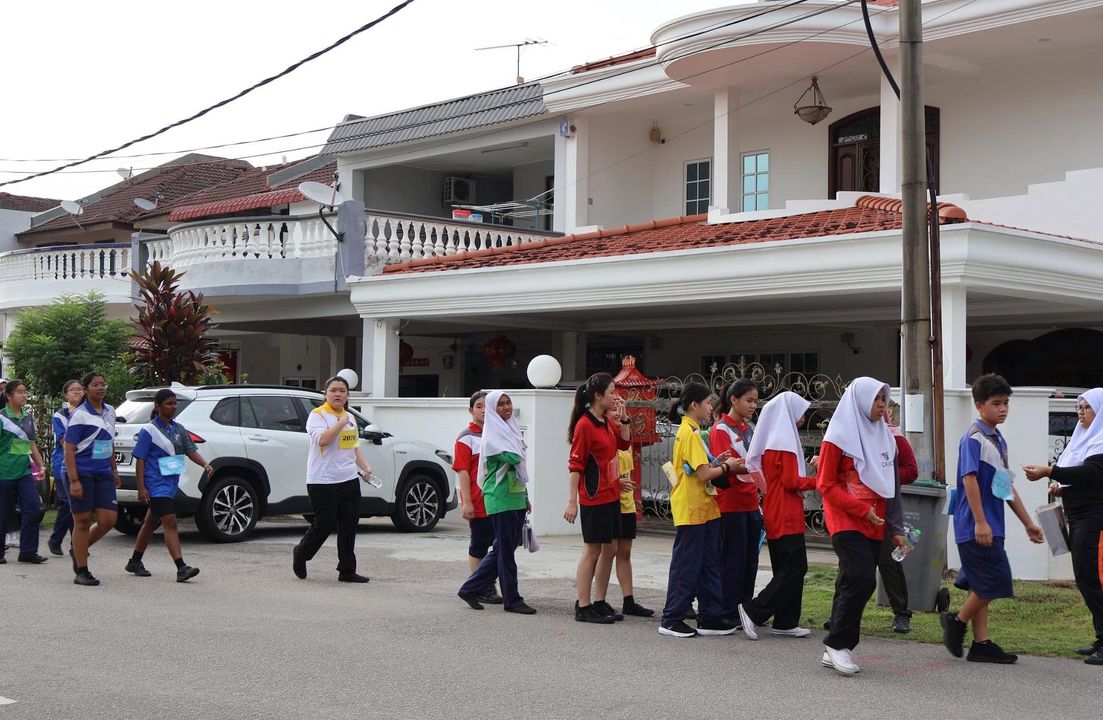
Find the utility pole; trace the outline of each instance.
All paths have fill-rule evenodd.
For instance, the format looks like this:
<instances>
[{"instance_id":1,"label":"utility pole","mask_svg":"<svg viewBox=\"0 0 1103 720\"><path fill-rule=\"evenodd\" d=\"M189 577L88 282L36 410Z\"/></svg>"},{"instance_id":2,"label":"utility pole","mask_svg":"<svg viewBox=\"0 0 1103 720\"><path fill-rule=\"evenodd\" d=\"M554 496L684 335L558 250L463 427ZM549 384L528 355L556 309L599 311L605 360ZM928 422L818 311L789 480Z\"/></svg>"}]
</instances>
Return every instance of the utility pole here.
<instances>
[{"instance_id":1,"label":"utility pole","mask_svg":"<svg viewBox=\"0 0 1103 720\"><path fill-rule=\"evenodd\" d=\"M931 480L934 469L934 446L932 389L931 308L930 263L927 234L925 119L922 85L922 23L921 0L902 0L899 4L901 65L902 159L903 246L902 323L904 361L904 385L903 389L905 433L916 454L921 479Z\"/></svg>"}]
</instances>

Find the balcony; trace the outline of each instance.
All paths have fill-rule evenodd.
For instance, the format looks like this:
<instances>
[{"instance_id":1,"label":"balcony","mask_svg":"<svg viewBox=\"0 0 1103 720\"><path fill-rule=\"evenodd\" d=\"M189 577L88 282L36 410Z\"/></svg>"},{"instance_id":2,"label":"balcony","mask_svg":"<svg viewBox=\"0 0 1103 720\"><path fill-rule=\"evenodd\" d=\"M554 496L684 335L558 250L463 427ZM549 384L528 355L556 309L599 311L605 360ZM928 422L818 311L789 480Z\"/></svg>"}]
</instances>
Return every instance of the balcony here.
<instances>
[{"instance_id":1,"label":"balcony","mask_svg":"<svg viewBox=\"0 0 1103 720\"><path fill-rule=\"evenodd\" d=\"M0 309L28 307L49 304L62 295L77 295L95 291L103 295L108 303L130 303L131 287L128 275L131 269L131 247L129 243L113 243L15 250L0 254Z\"/></svg>"}]
</instances>

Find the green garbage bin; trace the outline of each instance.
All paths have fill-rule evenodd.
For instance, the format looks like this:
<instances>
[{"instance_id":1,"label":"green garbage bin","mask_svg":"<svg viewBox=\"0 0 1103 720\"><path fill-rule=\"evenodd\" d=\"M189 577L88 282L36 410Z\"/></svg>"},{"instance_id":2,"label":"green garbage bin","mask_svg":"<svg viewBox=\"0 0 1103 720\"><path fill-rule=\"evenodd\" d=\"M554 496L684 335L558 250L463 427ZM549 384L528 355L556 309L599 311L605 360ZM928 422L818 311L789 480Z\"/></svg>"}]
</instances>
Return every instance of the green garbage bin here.
<instances>
[{"instance_id":1,"label":"green garbage bin","mask_svg":"<svg viewBox=\"0 0 1103 720\"><path fill-rule=\"evenodd\" d=\"M929 612L936 609L938 593L942 585L943 574L946 567L946 553L948 517L945 513L946 485L919 482L901 487L904 522L920 530L922 534L915 548L902 562L908 589L908 597L910 610ZM877 601L879 605L888 605L888 600L879 573Z\"/></svg>"}]
</instances>

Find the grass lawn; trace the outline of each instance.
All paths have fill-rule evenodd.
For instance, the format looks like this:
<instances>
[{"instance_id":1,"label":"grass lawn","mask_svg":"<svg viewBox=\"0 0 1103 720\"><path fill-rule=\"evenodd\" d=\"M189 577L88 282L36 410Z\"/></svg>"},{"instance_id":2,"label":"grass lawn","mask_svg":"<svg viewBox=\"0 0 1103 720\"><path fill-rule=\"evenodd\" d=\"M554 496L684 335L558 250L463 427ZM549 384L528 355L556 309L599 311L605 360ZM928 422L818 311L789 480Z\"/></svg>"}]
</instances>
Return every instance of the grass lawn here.
<instances>
[{"instance_id":1,"label":"grass lawn","mask_svg":"<svg viewBox=\"0 0 1103 720\"><path fill-rule=\"evenodd\" d=\"M988 619L992 638L1008 651L1043 656L1076 658L1074 649L1091 643L1094 637L1090 616L1079 592L1071 582L1014 581L1015 599L993 601ZM892 609L877 607L875 597L870 603L863 617L862 635L912 640L925 643L941 644L941 629L937 613L916 613L912 619L912 632L906 636L891 633ZM806 626L819 629L829 616L837 568L824 565L810 565L805 585L803 608ZM951 610L959 609L965 598L965 593L947 584L952 592ZM966 640L966 650L972 637L969 633Z\"/></svg>"}]
</instances>

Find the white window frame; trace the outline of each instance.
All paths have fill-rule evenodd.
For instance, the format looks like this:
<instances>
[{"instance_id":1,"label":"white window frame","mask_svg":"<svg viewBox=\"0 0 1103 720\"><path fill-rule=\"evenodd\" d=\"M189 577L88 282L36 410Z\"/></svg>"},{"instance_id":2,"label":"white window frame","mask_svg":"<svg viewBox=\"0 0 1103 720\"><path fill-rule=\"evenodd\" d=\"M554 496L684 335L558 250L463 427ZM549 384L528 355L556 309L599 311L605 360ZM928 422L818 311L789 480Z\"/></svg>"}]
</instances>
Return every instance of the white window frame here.
<instances>
[{"instance_id":1,"label":"white window frame","mask_svg":"<svg viewBox=\"0 0 1103 720\"><path fill-rule=\"evenodd\" d=\"M700 180L689 181L688 177L688 167L691 165L698 165L704 163L708 163L709 173L708 184L709 190L705 211L712 202L712 193L714 178L713 173L714 167L712 157L703 158L693 159L685 161L683 165L682 184L683 191L682 208L683 214L691 215L700 213L689 213L687 205L690 201L688 198L688 189L691 182L698 186L702 181ZM701 202L701 198L697 198L692 201L696 203Z\"/></svg>"},{"instance_id":2,"label":"white window frame","mask_svg":"<svg viewBox=\"0 0 1103 720\"><path fill-rule=\"evenodd\" d=\"M770 179L772 161L769 148L750 152L742 153L740 157L740 205L745 212L769 209ZM746 178L752 176L756 178L756 191L749 193L744 191ZM756 164L755 173L749 174L745 172L745 159L754 156ZM763 172L758 172L757 159L761 155L765 155L767 159L767 170ZM762 175L766 176L767 189L763 191L757 191L757 178ZM755 207L748 208L746 202L747 196L753 196L755 200ZM766 200L766 207L760 209L758 199L762 195Z\"/></svg>"}]
</instances>

